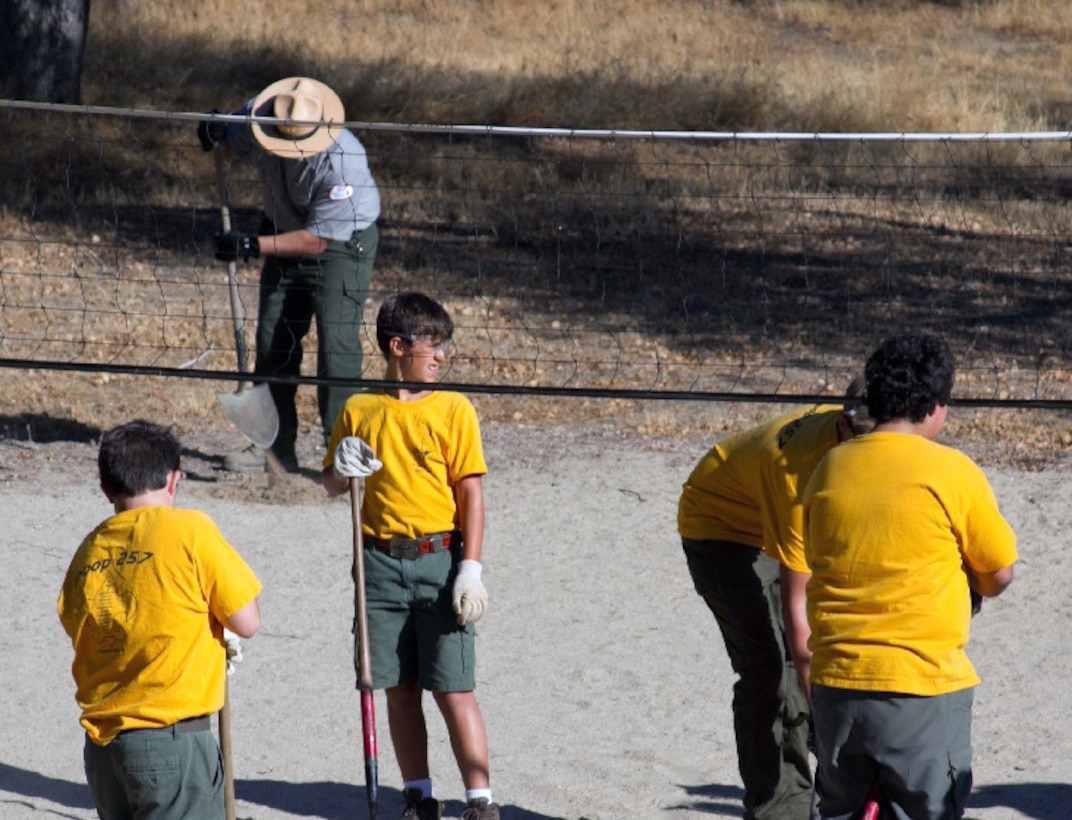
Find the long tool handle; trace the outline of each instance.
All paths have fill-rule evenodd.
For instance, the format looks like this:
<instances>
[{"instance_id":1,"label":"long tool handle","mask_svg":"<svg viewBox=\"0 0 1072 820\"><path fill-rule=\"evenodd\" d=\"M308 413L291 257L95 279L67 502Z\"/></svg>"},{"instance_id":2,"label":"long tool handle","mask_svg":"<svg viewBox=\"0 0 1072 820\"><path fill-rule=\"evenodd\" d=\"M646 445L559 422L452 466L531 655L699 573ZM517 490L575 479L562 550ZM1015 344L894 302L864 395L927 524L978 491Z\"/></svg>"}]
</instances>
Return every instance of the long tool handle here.
<instances>
[{"instance_id":1,"label":"long tool handle","mask_svg":"<svg viewBox=\"0 0 1072 820\"><path fill-rule=\"evenodd\" d=\"M377 820L378 812L378 754L375 721L374 696L372 691L362 690L360 696L362 715L362 726L364 742L365 772L369 814L369 820Z\"/></svg>"},{"instance_id":2,"label":"long tool handle","mask_svg":"<svg viewBox=\"0 0 1072 820\"><path fill-rule=\"evenodd\" d=\"M237 357L238 371L243 374L248 373L248 350L245 339L244 329L245 319L244 310L239 293L236 262L231 260L228 264L228 277L230 304L234 328L234 335ZM221 227L224 232L231 231L231 221L228 203L229 198L222 150L214 148L217 182L219 192Z\"/></svg>"},{"instance_id":3,"label":"long tool handle","mask_svg":"<svg viewBox=\"0 0 1072 820\"><path fill-rule=\"evenodd\" d=\"M226 669L225 671L225 695L224 704L219 713L219 740L225 775L225 806L226 820L236 820L235 792L232 759L231 727L230 710L229 685L226 678Z\"/></svg>"},{"instance_id":4,"label":"long tool handle","mask_svg":"<svg viewBox=\"0 0 1072 820\"><path fill-rule=\"evenodd\" d=\"M376 820L378 813L378 755L368 627L364 564L363 534L361 524L362 481L358 478L349 478L353 531L353 548L355 591L355 607L359 650L358 663L358 686L361 704L366 784L370 820Z\"/></svg>"},{"instance_id":5,"label":"long tool handle","mask_svg":"<svg viewBox=\"0 0 1072 820\"><path fill-rule=\"evenodd\" d=\"M861 816L861 820L878 820L880 810L879 801L881 794L881 788L880 783L876 782L869 793L867 802Z\"/></svg>"}]
</instances>

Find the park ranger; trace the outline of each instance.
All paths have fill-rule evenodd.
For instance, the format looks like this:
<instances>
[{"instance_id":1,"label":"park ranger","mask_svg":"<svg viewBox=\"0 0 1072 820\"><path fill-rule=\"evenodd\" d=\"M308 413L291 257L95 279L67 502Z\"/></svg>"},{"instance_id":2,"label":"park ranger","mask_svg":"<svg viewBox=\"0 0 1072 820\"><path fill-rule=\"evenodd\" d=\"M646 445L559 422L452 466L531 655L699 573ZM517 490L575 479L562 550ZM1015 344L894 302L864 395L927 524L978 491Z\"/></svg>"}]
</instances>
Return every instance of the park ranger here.
<instances>
[{"instance_id":1,"label":"park ranger","mask_svg":"<svg viewBox=\"0 0 1072 820\"><path fill-rule=\"evenodd\" d=\"M344 126L344 107L338 95L324 83L305 77L291 77L274 82L234 113L256 117L273 117L285 122L206 120L198 125L198 136L206 152L221 144L256 166L263 188L264 216L258 232L222 231L216 235L216 258L229 262L262 257L254 376L295 376L300 373L303 340L315 316L319 344L316 372L320 378L358 380L363 372L360 330L378 243L379 192L369 168L365 147ZM281 421L271 452L288 471L297 471L295 444L297 432L296 384L270 383L270 390ZM356 390L349 384L318 385L319 414L325 442L344 401ZM254 446L224 458L225 469L254 472L265 468L265 451Z\"/></svg>"}]
</instances>

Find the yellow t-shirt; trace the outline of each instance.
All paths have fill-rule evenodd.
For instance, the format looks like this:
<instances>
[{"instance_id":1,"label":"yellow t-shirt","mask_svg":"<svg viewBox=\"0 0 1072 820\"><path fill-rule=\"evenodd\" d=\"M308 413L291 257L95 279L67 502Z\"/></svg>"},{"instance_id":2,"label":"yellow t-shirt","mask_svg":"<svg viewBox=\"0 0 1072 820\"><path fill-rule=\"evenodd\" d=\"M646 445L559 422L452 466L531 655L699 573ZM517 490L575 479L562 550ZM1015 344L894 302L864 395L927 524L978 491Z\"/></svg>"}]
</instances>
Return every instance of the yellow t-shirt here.
<instances>
[{"instance_id":1,"label":"yellow t-shirt","mask_svg":"<svg viewBox=\"0 0 1072 820\"><path fill-rule=\"evenodd\" d=\"M812 471L826 453L837 444L837 424L844 407L836 405L818 405L801 408L734 436L714 446L697 465L688 479L679 500L678 529L681 537L699 540L724 540L765 549L773 558L785 563L803 553L801 495Z\"/></svg>"},{"instance_id":2,"label":"yellow t-shirt","mask_svg":"<svg viewBox=\"0 0 1072 820\"><path fill-rule=\"evenodd\" d=\"M366 478L362 520L363 533L376 538L413 537L454 530L458 525L454 486L465 477L487 474L476 410L465 396L451 391L435 391L417 401L401 401L382 393L358 393L348 399L335 423L323 465L332 466L336 446L345 436L358 436L371 446L385 467Z\"/></svg>"},{"instance_id":3,"label":"yellow t-shirt","mask_svg":"<svg viewBox=\"0 0 1072 820\"><path fill-rule=\"evenodd\" d=\"M250 568L225 540L207 514L164 507L145 507L118 513L100 524L81 544L70 563L57 603L59 617L76 650L72 670L76 686L76 699L82 710L81 722L92 741L105 746L122 730L159 727L219 710L224 703L225 655L221 623L257 597L262 587Z\"/></svg>"},{"instance_id":4,"label":"yellow t-shirt","mask_svg":"<svg viewBox=\"0 0 1072 820\"><path fill-rule=\"evenodd\" d=\"M980 683L965 651L970 627L970 596L964 564L977 571L991 573L1012 565L1017 559L1015 534L1002 516L986 476L965 454L917 435L879 432L858 437L833 450L819 465L805 491L805 557L812 574L807 587L807 611L811 630L811 682L834 687L929 696L957 691Z\"/></svg>"}]
</instances>

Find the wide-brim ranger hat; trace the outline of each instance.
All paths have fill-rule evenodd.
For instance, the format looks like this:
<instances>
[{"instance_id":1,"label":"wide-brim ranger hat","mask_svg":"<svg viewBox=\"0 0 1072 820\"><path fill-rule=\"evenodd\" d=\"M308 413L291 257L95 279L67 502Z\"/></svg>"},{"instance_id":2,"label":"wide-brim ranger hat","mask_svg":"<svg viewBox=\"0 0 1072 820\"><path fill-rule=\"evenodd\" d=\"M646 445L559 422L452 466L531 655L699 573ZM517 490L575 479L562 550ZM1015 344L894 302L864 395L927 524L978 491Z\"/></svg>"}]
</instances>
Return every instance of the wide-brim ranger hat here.
<instances>
[{"instance_id":1,"label":"wide-brim ranger hat","mask_svg":"<svg viewBox=\"0 0 1072 820\"><path fill-rule=\"evenodd\" d=\"M335 142L345 120L343 104L337 94L324 83L305 77L290 77L278 81L265 88L254 100L251 113L258 117L273 117L290 122L273 123L251 122L253 136L265 150L275 155L287 158L300 158L320 154Z\"/></svg>"}]
</instances>

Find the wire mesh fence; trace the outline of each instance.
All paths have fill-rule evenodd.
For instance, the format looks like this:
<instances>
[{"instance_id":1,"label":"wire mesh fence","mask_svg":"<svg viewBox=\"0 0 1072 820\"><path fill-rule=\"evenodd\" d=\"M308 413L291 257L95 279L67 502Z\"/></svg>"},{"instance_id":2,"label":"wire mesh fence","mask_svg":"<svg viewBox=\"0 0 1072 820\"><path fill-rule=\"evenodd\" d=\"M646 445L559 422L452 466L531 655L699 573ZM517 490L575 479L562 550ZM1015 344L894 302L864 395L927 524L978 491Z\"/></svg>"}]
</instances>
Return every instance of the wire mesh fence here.
<instances>
[{"instance_id":1,"label":"wire mesh fence","mask_svg":"<svg viewBox=\"0 0 1072 820\"><path fill-rule=\"evenodd\" d=\"M631 133L350 123L366 147L383 201L382 238L362 337L367 349L363 379L374 383L381 373L370 326L377 301L396 290L422 290L445 301L459 326L447 382L473 391L746 400L838 394L881 338L907 330L940 333L952 344L959 361L958 401L983 405L1066 406L1072 336L1068 324L1071 172L1068 134L975 135ZM220 207L213 162L194 137L197 114L36 105L5 101L0 113L12 149L0 159L0 365L220 379L237 377L225 266L212 257ZM260 186L253 167L235 161L226 169L232 217L238 227L254 231L260 219ZM256 316L258 269L251 263L240 266L240 288L248 316ZM310 356L301 381L318 381Z\"/></svg>"}]
</instances>

